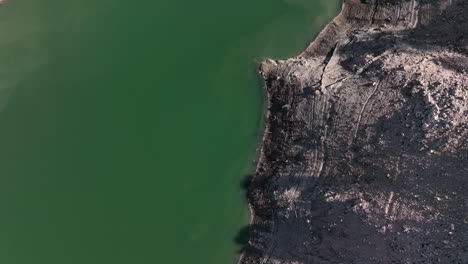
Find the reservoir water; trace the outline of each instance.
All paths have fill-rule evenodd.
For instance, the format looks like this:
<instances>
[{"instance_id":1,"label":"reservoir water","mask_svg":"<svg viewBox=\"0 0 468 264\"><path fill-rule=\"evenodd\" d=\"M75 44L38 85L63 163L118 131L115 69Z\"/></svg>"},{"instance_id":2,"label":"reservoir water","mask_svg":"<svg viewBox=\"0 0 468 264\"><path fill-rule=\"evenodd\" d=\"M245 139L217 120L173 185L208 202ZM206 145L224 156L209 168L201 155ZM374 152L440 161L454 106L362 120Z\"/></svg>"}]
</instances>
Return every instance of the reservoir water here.
<instances>
[{"instance_id":1,"label":"reservoir water","mask_svg":"<svg viewBox=\"0 0 468 264\"><path fill-rule=\"evenodd\" d=\"M0 8L0 264L218 264L235 262L238 245L233 241L236 234L248 221L245 198L239 183L254 167L255 152L261 133L264 94L255 72L258 62L267 57L284 58L298 54L324 25L337 13L341 0L199 0L166 0L144 1L103 0L7 0Z\"/></svg>"}]
</instances>

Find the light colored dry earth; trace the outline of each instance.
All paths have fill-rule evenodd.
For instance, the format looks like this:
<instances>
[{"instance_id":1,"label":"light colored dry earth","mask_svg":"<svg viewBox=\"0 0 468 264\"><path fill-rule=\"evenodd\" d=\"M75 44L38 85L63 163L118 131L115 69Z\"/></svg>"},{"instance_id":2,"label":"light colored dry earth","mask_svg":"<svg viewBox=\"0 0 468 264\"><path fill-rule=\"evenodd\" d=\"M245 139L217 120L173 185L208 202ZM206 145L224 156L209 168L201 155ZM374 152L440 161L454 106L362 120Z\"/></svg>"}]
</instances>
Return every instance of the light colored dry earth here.
<instances>
[{"instance_id":1,"label":"light colored dry earth","mask_svg":"<svg viewBox=\"0 0 468 264\"><path fill-rule=\"evenodd\" d=\"M249 199L254 215L248 242L239 263L345 263L368 264L413 263L468 263L468 75L468 1L442 0L389 0L373 1L346 0L340 15L331 22L310 46L298 57L282 61L267 60L260 66L260 73L265 80L269 103L264 141L256 174L248 190Z\"/></svg>"}]
</instances>

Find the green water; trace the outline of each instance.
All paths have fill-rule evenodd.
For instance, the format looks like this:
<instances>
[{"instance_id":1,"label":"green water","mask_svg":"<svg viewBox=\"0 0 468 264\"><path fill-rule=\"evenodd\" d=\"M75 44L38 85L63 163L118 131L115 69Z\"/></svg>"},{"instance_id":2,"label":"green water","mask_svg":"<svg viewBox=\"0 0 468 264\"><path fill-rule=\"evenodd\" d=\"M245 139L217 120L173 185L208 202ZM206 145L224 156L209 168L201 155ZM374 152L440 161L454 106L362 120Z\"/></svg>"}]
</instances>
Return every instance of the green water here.
<instances>
[{"instance_id":1,"label":"green water","mask_svg":"<svg viewBox=\"0 0 468 264\"><path fill-rule=\"evenodd\" d=\"M233 240L240 228L247 223L247 215L243 191L239 188L241 180L252 168L262 120L263 96L255 71L258 62L265 57L283 58L299 53L321 28L338 10L339 0L199 0L124 1L120 0L9 0L0 9L0 264L147 264L218 264L234 262L239 247Z\"/></svg>"}]
</instances>

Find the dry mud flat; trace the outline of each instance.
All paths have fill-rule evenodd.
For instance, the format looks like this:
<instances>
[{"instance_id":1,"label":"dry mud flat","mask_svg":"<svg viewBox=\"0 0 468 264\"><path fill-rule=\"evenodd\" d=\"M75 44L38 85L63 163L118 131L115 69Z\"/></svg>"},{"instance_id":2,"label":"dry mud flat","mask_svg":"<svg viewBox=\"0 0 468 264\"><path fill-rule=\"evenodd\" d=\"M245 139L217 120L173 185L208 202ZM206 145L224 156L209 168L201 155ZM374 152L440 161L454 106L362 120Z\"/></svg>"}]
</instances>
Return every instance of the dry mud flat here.
<instances>
[{"instance_id":1,"label":"dry mud flat","mask_svg":"<svg viewBox=\"0 0 468 264\"><path fill-rule=\"evenodd\" d=\"M266 60L260 67L260 74L264 78L269 100L266 128L256 174L248 189L248 195L253 215L248 241L239 262L245 264L256 263L344 263L368 264L413 263L468 263L468 17L468 1L442 0L376 0L344 0L342 11L299 57L281 61Z\"/></svg>"}]
</instances>

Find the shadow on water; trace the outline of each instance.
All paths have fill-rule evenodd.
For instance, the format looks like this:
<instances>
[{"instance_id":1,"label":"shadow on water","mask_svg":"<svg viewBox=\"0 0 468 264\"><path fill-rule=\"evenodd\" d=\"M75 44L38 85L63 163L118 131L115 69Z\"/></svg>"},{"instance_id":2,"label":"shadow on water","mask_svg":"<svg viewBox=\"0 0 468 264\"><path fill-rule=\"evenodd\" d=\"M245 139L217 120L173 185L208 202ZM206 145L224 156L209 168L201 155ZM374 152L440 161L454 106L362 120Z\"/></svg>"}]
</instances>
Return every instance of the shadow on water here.
<instances>
[{"instance_id":1,"label":"shadow on water","mask_svg":"<svg viewBox=\"0 0 468 264\"><path fill-rule=\"evenodd\" d=\"M240 184L241 189L245 192L246 197L248 198L247 195L248 189L250 185L254 178L254 175L252 174L247 174L242 180Z\"/></svg>"}]
</instances>

